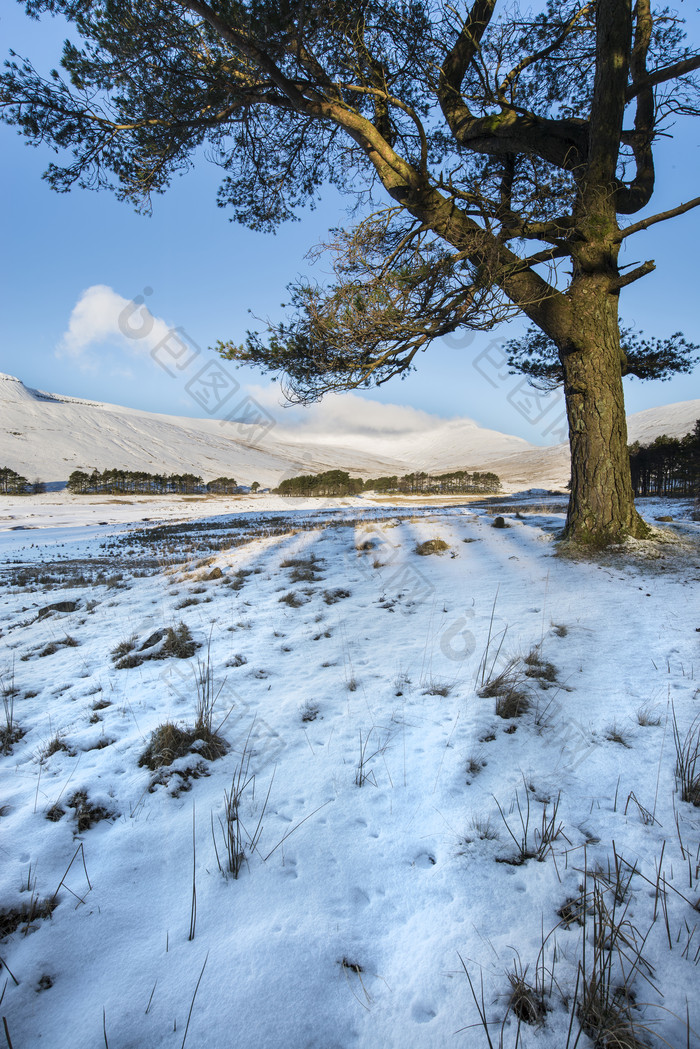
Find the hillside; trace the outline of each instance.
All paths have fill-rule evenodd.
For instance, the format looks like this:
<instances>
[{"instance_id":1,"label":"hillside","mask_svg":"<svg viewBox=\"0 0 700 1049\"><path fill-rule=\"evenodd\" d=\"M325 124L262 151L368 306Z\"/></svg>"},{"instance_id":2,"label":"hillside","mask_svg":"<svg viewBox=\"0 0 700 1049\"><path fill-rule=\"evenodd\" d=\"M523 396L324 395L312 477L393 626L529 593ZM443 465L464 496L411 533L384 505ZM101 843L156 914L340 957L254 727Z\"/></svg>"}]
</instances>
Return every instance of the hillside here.
<instances>
[{"instance_id":1,"label":"hillside","mask_svg":"<svg viewBox=\"0 0 700 1049\"><path fill-rule=\"evenodd\" d=\"M494 470L508 487L563 487L569 478L568 445L537 447L518 437L483 428L471 419L447 420L395 406L376 406L373 421L356 426L350 411L336 428L331 421L321 429L277 424L256 444L257 431L250 425L156 414L32 389L13 376L0 374L0 461L31 479L38 478L59 488L73 470L114 467L152 472L197 472L207 479L222 475L233 476L243 484L256 480L265 486L276 486L284 476L340 468L366 477L411 472L417 468L437 472L462 468ZM680 436L689 431L700 414L700 399L647 410L629 417L630 440L649 441L659 433ZM392 415L392 427L383 425L384 412Z\"/></svg>"}]
</instances>

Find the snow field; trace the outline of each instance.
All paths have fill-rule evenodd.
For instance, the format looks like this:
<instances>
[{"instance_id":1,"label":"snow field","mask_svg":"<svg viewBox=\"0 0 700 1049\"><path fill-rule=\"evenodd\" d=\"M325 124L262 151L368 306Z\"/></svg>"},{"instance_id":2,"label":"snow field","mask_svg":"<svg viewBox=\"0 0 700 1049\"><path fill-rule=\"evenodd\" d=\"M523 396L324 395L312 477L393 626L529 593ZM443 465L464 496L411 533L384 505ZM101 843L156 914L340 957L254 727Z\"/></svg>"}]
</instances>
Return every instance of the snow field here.
<instances>
[{"instance_id":1,"label":"snow field","mask_svg":"<svg viewBox=\"0 0 700 1049\"><path fill-rule=\"evenodd\" d=\"M694 1029L700 919L696 910L700 813L676 795L670 700L684 732L697 712L698 527L685 523L683 544L662 548L660 558L573 562L553 554L560 514L507 515L508 529L494 529L484 510L456 507L349 525L326 515L295 534L258 538L206 561L137 578L122 568L124 585L63 588L44 593L7 585L3 592L0 668L6 693L14 687L14 716L25 734L0 761L1 909L17 908L32 894L51 898L81 842L88 877L78 854L59 890L53 916L0 941L0 956L15 978L0 972L1 1006L14 1045L80 1049L104 1044L103 1019L110 1049L173 1046L185 1045L221 1049L243 1042L252 1049L486 1046L461 959L478 987L482 972L488 1019L502 1020L509 1002L508 973L517 957L533 979L544 930L548 972L557 956L544 1024L520 1027L521 1046L564 1046L583 939L579 925L561 926L560 908L579 895L584 869L605 871L621 855L633 868L626 919L647 936L643 954L653 968L634 983L640 1023L655 1020L669 1045L684 1046L686 999ZM208 659L220 692L213 720L231 749L215 762L190 753L157 774L137 764L152 732L167 719L191 727L195 717L197 661ZM501 719L475 686L488 644L486 667L536 651L556 668L556 682L521 676L531 707L521 718ZM222 862L223 800L248 739L255 782L243 797L240 819L251 833L263 812L261 839L236 880L219 871L211 826ZM135 651L157 630L185 622L201 647L192 659L147 660L132 669L116 669L110 652L136 634ZM557 799L560 830L544 860L513 864L523 829L520 813L530 804L529 845ZM36 531L3 546L6 559L53 559L57 537ZM71 800L78 791L112 815L79 833ZM77 527L61 531L62 556L83 555L100 540ZM414 547L432 537L448 542L447 553L419 558ZM37 618L40 609L65 599L79 607ZM509 1013L503 1044L515 1045L517 1020ZM57 732L67 748L41 758ZM365 744L365 783L356 786L361 745ZM636 713L644 706L659 724L640 725ZM196 894L194 937L191 941L193 871ZM55 823L45 817L56 804L65 811ZM662 876L664 908L655 887Z\"/></svg>"}]
</instances>

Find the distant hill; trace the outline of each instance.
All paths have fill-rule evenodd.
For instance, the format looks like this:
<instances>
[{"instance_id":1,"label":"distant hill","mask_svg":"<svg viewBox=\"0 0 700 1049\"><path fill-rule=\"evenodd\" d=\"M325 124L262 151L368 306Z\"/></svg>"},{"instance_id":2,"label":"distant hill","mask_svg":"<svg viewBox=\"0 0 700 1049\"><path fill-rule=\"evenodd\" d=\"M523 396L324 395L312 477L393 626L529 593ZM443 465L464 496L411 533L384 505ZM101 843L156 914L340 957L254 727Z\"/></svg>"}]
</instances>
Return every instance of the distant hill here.
<instances>
[{"instance_id":1,"label":"distant hill","mask_svg":"<svg viewBox=\"0 0 700 1049\"><path fill-rule=\"evenodd\" d=\"M74 469L115 468L173 473L192 471L207 480L222 475L235 477L243 485L257 480L262 486L273 486L294 473L316 473L337 468L366 477L406 473L418 469L441 472L462 468L494 470L508 486L564 487L569 475L568 445L538 448L523 439L484 428L469 419L446 420L390 405L386 411L418 420L415 424L383 429L380 421L353 429L346 419L338 434L329 423L323 432L309 432L307 427L274 426L258 444L252 425L163 415L31 389L13 376L0 374L0 466L7 465L30 478L56 484L64 483ZM662 432L682 437L700 416L700 399L643 411L629 418L630 440L649 441Z\"/></svg>"}]
</instances>

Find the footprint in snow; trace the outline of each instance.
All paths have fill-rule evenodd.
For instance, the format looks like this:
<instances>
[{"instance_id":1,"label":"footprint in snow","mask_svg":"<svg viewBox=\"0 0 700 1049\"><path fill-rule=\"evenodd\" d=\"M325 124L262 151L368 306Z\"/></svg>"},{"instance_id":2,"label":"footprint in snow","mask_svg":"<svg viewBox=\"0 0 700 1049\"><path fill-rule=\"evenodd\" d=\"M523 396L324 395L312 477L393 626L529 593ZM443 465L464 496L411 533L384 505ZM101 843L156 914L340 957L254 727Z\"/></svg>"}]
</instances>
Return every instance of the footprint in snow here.
<instances>
[{"instance_id":1,"label":"footprint in snow","mask_svg":"<svg viewBox=\"0 0 700 1049\"><path fill-rule=\"evenodd\" d=\"M429 1022L436 1017L436 1012L428 1006L420 1002L416 1002L412 1007L411 1014L414 1021L421 1024Z\"/></svg>"}]
</instances>

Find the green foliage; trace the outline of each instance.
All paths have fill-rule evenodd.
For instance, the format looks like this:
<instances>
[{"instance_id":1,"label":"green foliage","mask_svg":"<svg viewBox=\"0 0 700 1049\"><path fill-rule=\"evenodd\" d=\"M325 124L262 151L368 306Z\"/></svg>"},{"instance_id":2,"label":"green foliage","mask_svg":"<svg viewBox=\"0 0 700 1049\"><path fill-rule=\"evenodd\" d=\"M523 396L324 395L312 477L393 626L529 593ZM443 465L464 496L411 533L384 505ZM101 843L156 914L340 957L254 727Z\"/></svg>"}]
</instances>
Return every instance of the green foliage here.
<instances>
[{"instance_id":1,"label":"green foliage","mask_svg":"<svg viewBox=\"0 0 700 1049\"><path fill-rule=\"evenodd\" d=\"M664 339L645 336L629 327L621 327L620 332L620 343L622 354L621 370L623 375L629 375L644 380L652 379L667 380L677 373L690 373L700 360L700 346L687 341L679 331ZM531 325L520 338L505 343L511 374L518 372L528 375L534 386L553 388L563 383L563 371L556 345L543 331Z\"/></svg>"},{"instance_id":2,"label":"green foliage","mask_svg":"<svg viewBox=\"0 0 700 1049\"><path fill-rule=\"evenodd\" d=\"M116 469L108 469L101 472L94 470L90 475L78 469L72 472L67 483L68 490L76 494L108 494L117 495L140 494L230 494L237 491L238 485L233 478L219 477L205 484L201 477L190 473L180 474L152 474L142 471L132 471Z\"/></svg>"},{"instance_id":3,"label":"green foliage","mask_svg":"<svg viewBox=\"0 0 700 1049\"><path fill-rule=\"evenodd\" d=\"M666 496L700 496L700 419L692 431L681 439L661 435L647 445L641 445L638 441L629 446L631 473L635 496L661 495Z\"/></svg>"},{"instance_id":4,"label":"green foliage","mask_svg":"<svg viewBox=\"0 0 700 1049\"><path fill-rule=\"evenodd\" d=\"M32 490L32 486L27 479L8 467L0 468L0 494L10 495L27 494Z\"/></svg>"},{"instance_id":5,"label":"green foliage","mask_svg":"<svg viewBox=\"0 0 700 1049\"><path fill-rule=\"evenodd\" d=\"M283 480L274 491L278 494L289 496L305 497L310 496L345 496L357 494L363 489L363 481L358 478L351 478L348 473L340 470L333 470L315 475L301 475Z\"/></svg>"},{"instance_id":6,"label":"green foliage","mask_svg":"<svg viewBox=\"0 0 700 1049\"><path fill-rule=\"evenodd\" d=\"M415 472L399 478L397 476L368 479L364 484L365 490L383 493L434 494L458 494L497 493L501 488L501 482L497 475L491 472L469 472L464 469L437 475L432 475L425 472Z\"/></svg>"}]
</instances>

